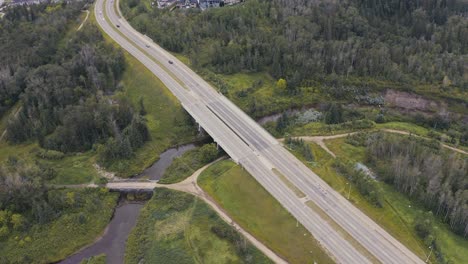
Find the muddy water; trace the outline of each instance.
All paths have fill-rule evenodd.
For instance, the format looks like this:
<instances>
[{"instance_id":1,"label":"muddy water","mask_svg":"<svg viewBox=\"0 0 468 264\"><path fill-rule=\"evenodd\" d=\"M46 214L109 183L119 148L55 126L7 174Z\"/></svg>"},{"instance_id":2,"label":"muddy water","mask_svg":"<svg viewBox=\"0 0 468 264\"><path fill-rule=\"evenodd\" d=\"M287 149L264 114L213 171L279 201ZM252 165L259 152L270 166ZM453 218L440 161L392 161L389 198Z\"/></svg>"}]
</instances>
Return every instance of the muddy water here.
<instances>
[{"instance_id":1,"label":"muddy water","mask_svg":"<svg viewBox=\"0 0 468 264\"><path fill-rule=\"evenodd\" d=\"M130 203L123 200L115 210L113 218L107 227L104 234L100 239L90 246L60 262L60 264L74 264L79 263L84 259L101 254L107 254L107 263L118 264L123 263L126 243L127 238L130 232L135 225L141 209L144 205L143 203Z\"/></svg>"},{"instance_id":2,"label":"muddy water","mask_svg":"<svg viewBox=\"0 0 468 264\"><path fill-rule=\"evenodd\" d=\"M163 175L165 171L170 165L175 158L179 157L188 151L195 148L197 146L194 144L187 144L177 147L168 149L160 155L160 159L151 166L135 177L136 178L146 177L151 180L159 180Z\"/></svg>"}]
</instances>

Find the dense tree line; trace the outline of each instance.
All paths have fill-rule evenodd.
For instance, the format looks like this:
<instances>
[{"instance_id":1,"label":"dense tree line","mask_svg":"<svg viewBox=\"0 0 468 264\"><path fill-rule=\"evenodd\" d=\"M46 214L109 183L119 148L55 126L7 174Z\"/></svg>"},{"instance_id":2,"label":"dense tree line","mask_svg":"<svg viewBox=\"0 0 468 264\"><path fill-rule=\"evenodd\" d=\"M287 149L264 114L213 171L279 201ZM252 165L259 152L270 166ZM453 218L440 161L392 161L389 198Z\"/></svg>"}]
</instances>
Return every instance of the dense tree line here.
<instances>
[{"instance_id":1,"label":"dense tree line","mask_svg":"<svg viewBox=\"0 0 468 264\"><path fill-rule=\"evenodd\" d=\"M206 67L215 72L226 73L268 70L276 79L285 78L289 91L299 86L307 86L310 80L323 80L325 75L334 78L353 76L373 78L407 84L420 83L452 84L461 87L466 87L466 81L463 77L468 48L468 20L463 17L468 7L461 1L424 0L420 1L405 0L377 1L367 0L327 1L279 0L270 1L262 0L247 1L242 5L205 11L190 10L177 12L156 9L148 10L143 0L123 1L123 10L128 13L133 25L169 50L189 55L194 66Z\"/></svg>"},{"instance_id":2,"label":"dense tree line","mask_svg":"<svg viewBox=\"0 0 468 264\"><path fill-rule=\"evenodd\" d=\"M144 116L146 112L142 101L138 112L126 98L110 97L119 87L119 81L125 68L123 53L105 42L97 28L88 26L79 31L69 34L68 22L77 17L84 3L72 3L66 4L45 4L19 7L8 9L4 19L0 23L1 36L9 40L0 48L3 59L0 65L1 72L0 79L0 99L3 109L7 109L18 101L20 106L17 113L11 115L8 123L6 137L11 143L18 143L30 140L38 140L41 147L64 152L73 152L90 150L96 144L103 144L101 152L101 161L106 162L116 159L130 157L136 149L149 139L149 134ZM17 49L26 43L25 51Z\"/></svg>"},{"instance_id":3,"label":"dense tree line","mask_svg":"<svg viewBox=\"0 0 468 264\"><path fill-rule=\"evenodd\" d=\"M33 5L12 7L6 9L4 17L0 21L0 115L11 106L17 102L21 93L26 87L26 77L30 70L50 62L58 50L58 45L60 41L66 33L67 29L68 21L76 19L80 13L80 10L83 6L83 2L78 3L74 2L67 3L65 2L52 10L48 3Z\"/></svg>"},{"instance_id":4,"label":"dense tree line","mask_svg":"<svg viewBox=\"0 0 468 264\"><path fill-rule=\"evenodd\" d=\"M73 191L49 189L44 183L55 176L55 172L50 168L39 163L35 164L30 164L10 156L8 161L0 166L0 241L14 231L22 231L27 230L32 224L46 224L60 216L65 209L70 210L80 207L85 203L89 203L97 205L101 202L99 197L93 196L79 196Z\"/></svg>"},{"instance_id":5,"label":"dense tree line","mask_svg":"<svg viewBox=\"0 0 468 264\"><path fill-rule=\"evenodd\" d=\"M457 233L466 236L468 232L468 170L467 159L457 154L447 154L442 151L438 143L410 137L403 138L381 133L371 134L367 140L367 156L372 165L376 167L379 176L385 181L393 185L400 191L407 194L412 198L420 202L431 209L433 213L448 223L451 229Z\"/></svg>"}]
</instances>

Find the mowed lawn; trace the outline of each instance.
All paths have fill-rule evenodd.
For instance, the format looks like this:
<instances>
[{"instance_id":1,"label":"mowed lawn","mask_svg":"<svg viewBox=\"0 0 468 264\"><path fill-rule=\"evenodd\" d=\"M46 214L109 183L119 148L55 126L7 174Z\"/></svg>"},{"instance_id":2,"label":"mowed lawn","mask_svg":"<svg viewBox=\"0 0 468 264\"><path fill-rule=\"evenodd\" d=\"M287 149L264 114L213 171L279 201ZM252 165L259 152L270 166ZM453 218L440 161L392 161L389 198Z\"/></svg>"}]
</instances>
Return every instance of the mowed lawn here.
<instances>
[{"instance_id":1,"label":"mowed lawn","mask_svg":"<svg viewBox=\"0 0 468 264\"><path fill-rule=\"evenodd\" d=\"M327 256L307 230L300 224L251 176L244 170L231 161L227 160L223 160L214 164L208 168L201 174L198 182L201 187L223 207L234 220L263 243L290 263L333 263L333 261Z\"/></svg>"}]
</instances>

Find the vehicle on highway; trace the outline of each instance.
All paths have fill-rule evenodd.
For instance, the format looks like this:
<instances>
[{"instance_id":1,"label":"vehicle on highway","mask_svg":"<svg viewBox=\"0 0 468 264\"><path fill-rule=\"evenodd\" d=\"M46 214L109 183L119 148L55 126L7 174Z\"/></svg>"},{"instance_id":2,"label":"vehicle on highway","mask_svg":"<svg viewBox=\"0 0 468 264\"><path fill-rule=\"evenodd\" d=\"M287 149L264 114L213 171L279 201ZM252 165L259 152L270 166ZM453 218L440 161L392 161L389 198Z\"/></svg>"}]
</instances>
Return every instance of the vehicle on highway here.
<instances>
[{"instance_id":1,"label":"vehicle on highway","mask_svg":"<svg viewBox=\"0 0 468 264\"><path fill-rule=\"evenodd\" d=\"M169 62L168 60L169 64L173 64L173 61L169 60Z\"/></svg>"},{"instance_id":2,"label":"vehicle on highway","mask_svg":"<svg viewBox=\"0 0 468 264\"><path fill-rule=\"evenodd\" d=\"M116 27L119 28L120 28L120 25L117 24Z\"/></svg>"},{"instance_id":3,"label":"vehicle on highway","mask_svg":"<svg viewBox=\"0 0 468 264\"><path fill-rule=\"evenodd\" d=\"M147 44L146 47L149 48L151 47Z\"/></svg>"}]
</instances>

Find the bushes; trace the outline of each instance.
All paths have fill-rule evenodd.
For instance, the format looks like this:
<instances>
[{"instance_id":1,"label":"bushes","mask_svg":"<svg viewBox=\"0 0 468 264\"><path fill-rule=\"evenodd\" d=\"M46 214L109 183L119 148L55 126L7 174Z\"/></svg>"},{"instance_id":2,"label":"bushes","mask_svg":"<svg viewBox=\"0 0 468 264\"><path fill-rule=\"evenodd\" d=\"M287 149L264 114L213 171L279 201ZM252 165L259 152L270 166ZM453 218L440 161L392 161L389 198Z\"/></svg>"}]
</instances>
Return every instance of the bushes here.
<instances>
[{"instance_id":1,"label":"bushes","mask_svg":"<svg viewBox=\"0 0 468 264\"><path fill-rule=\"evenodd\" d=\"M178 182L183 180L188 177L197 170L210 162L215 160L221 154L218 150L215 143L206 144L199 148L194 149L190 150L185 153L180 157L176 158L172 163L166 170L163 176L159 181L161 183L165 183L165 184Z\"/></svg>"},{"instance_id":2,"label":"bushes","mask_svg":"<svg viewBox=\"0 0 468 264\"><path fill-rule=\"evenodd\" d=\"M54 263L72 254L81 248L95 241L97 235L102 232L110 219L118 197L117 193L111 193L106 190L98 189L52 189L47 191L47 199L36 200L33 209L20 213L7 213L9 220L8 229L0 222L0 233L4 232L0 237L0 254L4 263ZM50 215L49 219L43 220L46 214ZM4 214L0 209L0 215Z\"/></svg>"},{"instance_id":3,"label":"bushes","mask_svg":"<svg viewBox=\"0 0 468 264\"><path fill-rule=\"evenodd\" d=\"M346 137L345 142L351 145L358 147L362 147L366 146L366 141L370 134L369 133L361 132L357 132L359 133L350 134L347 136Z\"/></svg>"},{"instance_id":4,"label":"bushes","mask_svg":"<svg viewBox=\"0 0 468 264\"><path fill-rule=\"evenodd\" d=\"M210 144L206 144L202 146L199 150L200 157L200 161L205 164L207 164L212 161L213 161L218 157L219 153L216 144L212 143Z\"/></svg>"},{"instance_id":5,"label":"bushes","mask_svg":"<svg viewBox=\"0 0 468 264\"><path fill-rule=\"evenodd\" d=\"M65 155L61 152L59 151L51 150L39 149L36 154L36 157L43 159L50 160L58 160L63 159Z\"/></svg>"},{"instance_id":6,"label":"bushes","mask_svg":"<svg viewBox=\"0 0 468 264\"><path fill-rule=\"evenodd\" d=\"M373 179L363 171L355 168L353 164L349 163L345 164L337 159L333 164L336 169L349 180L354 183L361 194L370 202L374 205L378 207L383 207L384 203L383 204L382 191L380 187L374 179Z\"/></svg>"},{"instance_id":7,"label":"bushes","mask_svg":"<svg viewBox=\"0 0 468 264\"><path fill-rule=\"evenodd\" d=\"M306 160L306 161L310 162L314 161L314 157L311 149L309 145L305 143L302 139L295 139L290 137L286 137L285 140L285 144L292 150L298 151Z\"/></svg>"}]
</instances>

